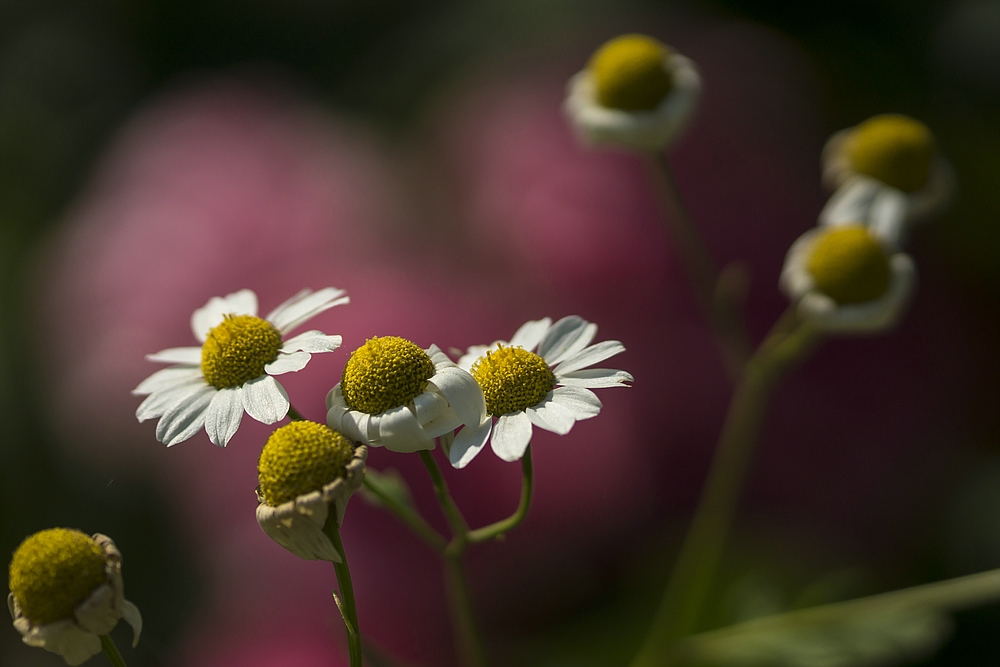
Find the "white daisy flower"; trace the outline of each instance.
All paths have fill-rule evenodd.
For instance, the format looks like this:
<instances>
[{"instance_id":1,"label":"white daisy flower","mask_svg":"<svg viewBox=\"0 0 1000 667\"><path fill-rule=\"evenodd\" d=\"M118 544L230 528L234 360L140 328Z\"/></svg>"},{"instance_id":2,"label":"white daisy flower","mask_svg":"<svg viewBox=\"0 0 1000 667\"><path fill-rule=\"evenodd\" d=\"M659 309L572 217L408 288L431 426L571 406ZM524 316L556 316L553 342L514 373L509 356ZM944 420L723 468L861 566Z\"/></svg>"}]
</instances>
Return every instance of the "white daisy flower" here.
<instances>
[{"instance_id":1,"label":"white daisy flower","mask_svg":"<svg viewBox=\"0 0 1000 667\"><path fill-rule=\"evenodd\" d=\"M528 322L519 328L510 341L497 341L488 346L472 346L458 362L460 367L468 369L482 388L489 417L480 428L466 428L457 434L449 452L449 460L455 468L463 468L478 454L491 434L492 449L503 461L512 462L522 458L531 438L534 425L561 435L568 433L577 421L595 417L603 405L590 389L628 385L634 379L629 373L619 370L589 367L624 351L624 346L618 341L604 341L590 346L598 327L577 316L567 316L553 324L550 318Z\"/></svg>"},{"instance_id":2,"label":"white daisy flower","mask_svg":"<svg viewBox=\"0 0 1000 667\"><path fill-rule=\"evenodd\" d=\"M345 367L342 379L327 395L327 424L355 441L404 453L435 448L435 439L466 425L477 428L486 420L486 408L483 393L473 377L455 364L435 345L425 350L402 337L373 337L354 352Z\"/></svg>"},{"instance_id":3,"label":"white daisy flower","mask_svg":"<svg viewBox=\"0 0 1000 667\"><path fill-rule=\"evenodd\" d=\"M564 110L580 138L586 143L596 145L606 144L653 152L666 148L684 127L691 116L700 96L701 80L694 63L652 38L636 34L627 34L616 38L603 45L593 56L585 69L570 79Z\"/></svg>"},{"instance_id":4,"label":"white daisy flower","mask_svg":"<svg viewBox=\"0 0 1000 667\"><path fill-rule=\"evenodd\" d=\"M189 439L204 427L212 443L224 448L237 431L244 411L259 422L271 424L285 417L289 409L288 395L273 376L300 370L306 366L313 353L333 351L341 345L342 337L311 330L287 339L287 334L321 312L350 301L343 290L329 287L315 292L305 289L277 307L263 319L258 317L258 301L254 292L246 289L221 297L214 297L192 315L192 331L202 346L167 349L147 357L150 361L175 364L153 374L132 391L134 395L147 395L135 414L140 421L158 417L156 439L170 446Z\"/></svg>"},{"instance_id":5,"label":"white daisy flower","mask_svg":"<svg viewBox=\"0 0 1000 667\"><path fill-rule=\"evenodd\" d=\"M780 279L780 287L797 305L798 315L823 331L838 333L863 333L884 330L897 322L913 294L916 281L916 270L913 261L908 255L894 250L861 224L812 229L801 237L790 247Z\"/></svg>"},{"instance_id":6,"label":"white daisy flower","mask_svg":"<svg viewBox=\"0 0 1000 667\"><path fill-rule=\"evenodd\" d=\"M820 217L821 224L836 224L837 220L878 221L875 230L877 235L897 245L905 241L906 226L923 221L938 214L947 207L957 187L953 168L938 150L932 133L924 124L912 118L897 114L883 114L871 118L854 127L837 132L828 141L822 153L823 181L837 192Z\"/></svg>"}]
</instances>

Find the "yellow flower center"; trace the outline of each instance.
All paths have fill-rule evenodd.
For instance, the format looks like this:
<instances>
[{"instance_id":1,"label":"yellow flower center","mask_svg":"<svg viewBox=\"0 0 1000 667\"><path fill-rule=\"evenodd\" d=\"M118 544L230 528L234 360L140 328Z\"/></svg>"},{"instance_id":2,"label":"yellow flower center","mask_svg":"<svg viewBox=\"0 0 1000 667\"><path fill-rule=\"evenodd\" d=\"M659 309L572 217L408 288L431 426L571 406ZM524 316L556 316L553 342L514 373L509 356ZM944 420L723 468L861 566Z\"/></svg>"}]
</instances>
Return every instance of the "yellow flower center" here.
<instances>
[{"instance_id":1,"label":"yellow flower center","mask_svg":"<svg viewBox=\"0 0 1000 667\"><path fill-rule=\"evenodd\" d=\"M852 132L845 146L848 159L856 172L870 176L905 192L913 192L923 189L927 183L936 149L933 135L923 123L903 115L886 114L873 117L862 123Z\"/></svg>"},{"instance_id":2,"label":"yellow flower center","mask_svg":"<svg viewBox=\"0 0 1000 667\"><path fill-rule=\"evenodd\" d=\"M239 386L264 374L264 367L276 359L282 344L281 335L273 325L265 320L251 315L226 315L223 321L209 332L202 349L201 370L207 382L218 389Z\"/></svg>"},{"instance_id":3,"label":"yellow flower center","mask_svg":"<svg viewBox=\"0 0 1000 667\"><path fill-rule=\"evenodd\" d=\"M96 588L108 581L105 570L106 558L104 551L92 538L77 530L56 528L39 532L25 539L14 553L9 570L9 586L24 616L35 624L45 624L72 617L75 608L89 597Z\"/></svg>"},{"instance_id":4,"label":"yellow flower center","mask_svg":"<svg viewBox=\"0 0 1000 667\"><path fill-rule=\"evenodd\" d=\"M322 489L326 485L345 475L345 468L354 456L354 446L348 438L324 425L307 421L294 421L274 431L263 448L258 463L258 471L260 490L266 504L275 507L305 494Z\"/></svg>"},{"instance_id":5,"label":"yellow flower center","mask_svg":"<svg viewBox=\"0 0 1000 667\"><path fill-rule=\"evenodd\" d=\"M539 404L555 386L555 376L543 358L520 347L501 347L497 350L488 352L473 364L471 372L483 390L488 414L497 416L523 410Z\"/></svg>"},{"instance_id":6,"label":"yellow flower center","mask_svg":"<svg viewBox=\"0 0 1000 667\"><path fill-rule=\"evenodd\" d=\"M873 300L883 295L888 289L891 272L887 255L879 242L862 226L853 225L833 228L825 232L814 244L808 262L808 269L815 281L818 289L840 304L855 304Z\"/></svg>"},{"instance_id":7,"label":"yellow flower center","mask_svg":"<svg viewBox=\"0 0 1000 667\"><path fill-rule=\"evenodd\" d=\"M410 402L424 391L428 379L434 375L435 369L434 363L426 352L414 343L400 337L389 336L372 338L354 352L348 361L343 372L341 386L346 405L351 409L370 414L378 414Z\"/></svg>"},{"instance_id":8,"label":"yellow flower center","mask_svg":"<svg viewBox=\"0 0 1000 667\"><path fill-rule=\"evenodd\" d=\"M596 84L598 101L602 106L627 111L646 111L655 109L672 88L673 82L664 65L670 50L657 40L640 34L628 34L613 39L603 45L592 57L588 66Z\"/></svg>"}]
</instances>

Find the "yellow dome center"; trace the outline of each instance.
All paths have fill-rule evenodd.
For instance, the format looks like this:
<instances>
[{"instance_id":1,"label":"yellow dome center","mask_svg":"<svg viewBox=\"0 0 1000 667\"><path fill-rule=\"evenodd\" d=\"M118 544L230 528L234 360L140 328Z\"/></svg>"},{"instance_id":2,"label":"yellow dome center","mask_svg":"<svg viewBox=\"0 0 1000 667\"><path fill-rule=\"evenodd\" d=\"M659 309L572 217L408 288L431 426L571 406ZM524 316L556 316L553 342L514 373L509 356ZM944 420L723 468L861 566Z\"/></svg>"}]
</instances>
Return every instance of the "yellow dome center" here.
<instances>
[{"instance_id":1,"label":"yellow dome center","mask_svg":"<svg viewBox=\"0 0 1000 667\"><path fill-rule=\"evenodd\" d=\"M862 226L852 225L829 229L814 244L808 262L808 269L815 281L818 289L841 305L862 303L874 300L883 295L888 289L891 273L887 254L879 242Z\"/></svg>"},{"instance_id":2,"label":"yellow dome center","mask_svg":"<svg viewBox=\"0 0 1000 667\"><path fill-rule=\"evenodd\" d=\"M218 389L239 386L264 374L266 365L274 361L282 344L281 335L273 325L265 320L251 315L226 315L223 321L209 332L202 349L201 369L206 381Z\"/></svg>"},{"instance_id":3,"label":"yellow dome center","mask_svg":"<svg viewBox=\"0 0 1000 667\"><path fill-rule=\"evenodd\" d=\"M903 115L887 114L873 117L862 123L850 134L845 146L847 155L854 171L870 176L905 192L913 192L923 189L927 184L933 159L936 151L933 135L923 123Z\"/></svg>"},{"instance_id":4,"label":"yellow dome center","mask_svg":"<svg viewBox=\"0 0 1000 667\"><path fill-rule=\"evenodd\" d=\"M428 379L434 375L435 369L434 363L426 352L414 343L400 337L388 336L371 338L353 353L346 365L342 376L341 387L346 404L351 409L370 414L378 414L399 406L406 405L424 391Z\"/></svg>"},{"instance_id":5,"label":"yellow dome center","mask_svg":"<svg viewBox=\"0 0 1000 667\"><path fill-rule=\"evenodd\" d=\"M324 425L308 421L294 421L274 431L263 448L258 463L258 471L260 490L266 504L275 507L305 494L322 489L326 485L345 475L345 468L354 456L354 446L348 438Z\"/></svg>"},{"instance_id":6,"label":"yellow dome center","mask_svg":"<svg viewBox=\"0 0 1000 667\"><path fill-rule=\"evenodd\" d=\"M497 350L488 352L473 364L471 372L483 390L488 414L497 416L523 410L538 405L555 386L555 376L545 361L538 355L518 347L501 347Z\"/></svg>"},{"instance_id":7,"label":"yellow dome center","mask_svg":"<svg viewBox=\"0 0 1000 667\"><path fill-rule=\"evenodd\" d=\"M23 615L35 624L45 624L72 617L75 608L89 597L96 588L108 581L105 570L106 558L104 551L92 538L77 530L56 528L39 532L25 539L14 553L9 570L9 585Z\"/></svg>"},{"instance_id":8,"label":"yellow dome center","mask_svg":"<svg viewBox=\"0 0 1000 667\"><path fill-rule=\"evenodd\" d=\"M631 112L654 110L672 89L673 82L664 64L669 56L669 49L657 40L640 34L628 34L613 39L603 45L592 57L588 66L596 85L598 101L602 106Z\"/></svg>"}]
</instances>

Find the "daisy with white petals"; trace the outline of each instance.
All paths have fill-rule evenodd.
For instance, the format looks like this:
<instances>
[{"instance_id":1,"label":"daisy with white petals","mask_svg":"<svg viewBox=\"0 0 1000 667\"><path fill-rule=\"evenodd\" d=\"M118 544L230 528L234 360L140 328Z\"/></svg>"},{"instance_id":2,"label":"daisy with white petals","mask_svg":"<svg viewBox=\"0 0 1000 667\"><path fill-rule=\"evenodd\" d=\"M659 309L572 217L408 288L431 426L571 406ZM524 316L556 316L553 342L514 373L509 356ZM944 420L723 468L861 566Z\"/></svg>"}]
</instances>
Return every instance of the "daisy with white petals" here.
<instances>
[{"instance_id":1,"label":"daisy with white petals","mask_svg":"<svg viewBox=\"0 0 1000 667\"><path fill-rule=\"evenodd\" d=\"M449 457L453 467L464 468L479 452L490 437L493 450L503 461L512 462L522 458L530 442L534 425L561 435L568 433L576 421L592 418L599 413L602 403L590 389L628 385L634 379L629 373L619 370L589 367L624 351L624 346L618 341L604 341L590 346L598 327L577 316L567 316L553 324L550 318L528 322L518 329L510 341L498 341L489 346L472 346L458 362L461 367L469 370L483 389L489 417L479 429L465 428L456 437L450 448Z\"/></svg>"},{"instance_id":2,"label":"daisy with white petals","mask_svg":"<svg viewBox=\"0 0 1000 667\"><path fill-rule=\"evenodd\" d=\"M258 421L269 424L279 421L289 412L289 402L285 389L272 377L304 368L314 353L333 351L341 345L342 337L313 330L288 338L287 334L321 312L350 301L343 290L329 287L314 292L306 288L276 308L263 319L257 316L258 302L254 292L246 289L221 297L215 297L191 316L192 331L202 346L167 349L147 357L150 361L175 364L151 375L134 390L133 394L147 396L135 413L140 422L159 417L156 433L157 440L170 446L191 438L204 427L212 443L224 447L237 431L244 411Z\"/></svg>"}]
</instances>

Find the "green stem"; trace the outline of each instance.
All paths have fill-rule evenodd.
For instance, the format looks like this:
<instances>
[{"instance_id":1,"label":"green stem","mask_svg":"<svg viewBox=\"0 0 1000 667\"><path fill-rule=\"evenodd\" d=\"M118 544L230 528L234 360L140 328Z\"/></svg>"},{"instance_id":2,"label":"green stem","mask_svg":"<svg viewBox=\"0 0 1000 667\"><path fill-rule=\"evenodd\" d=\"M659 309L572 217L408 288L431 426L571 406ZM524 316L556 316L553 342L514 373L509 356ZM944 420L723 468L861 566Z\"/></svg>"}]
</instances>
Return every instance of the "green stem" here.
<instances>
[{"instance_id":1,"label":"green stem","mask_svg":"<svg viewBox=\"0 0 1000 667\"><path fill-rule=\"evenodd\" d=\"M463 545L469 532L468 524L450 494L444 476L429 450L421 450L419 454L432 479L433 485L440 505L452 531L455 539L461 538Z\"/></svg>"},{"instance_id":2,"label":"green stem","mask_svg":"<svg viewBox=\"0 0 1000 667\"><path fill-rule=\"evenodd\" d=\"M364 481L365 488L379 499L383 505L393 513L426 543L434 550L443 553L447 546L447 541L436 531L414 510L391 496L386 494L366 477Z\"/></svg>"},{"instance_id":3,"label":"green stem","mask_svg":"<svg viewBox=\"0 0 1000 667\"><path fill-rule=\"evenodd\" d=\"M109 635L101 635L100 639L103 650L113 667L127 667L117 647Z\"/></svg>"},{"instance_id":4,"label":"green stem","mask_svg":"<svg viewBox=\"0 0 1000 667\"><path fill-rule=\"evenodd\" d=\"M782 318L754 356L748 361L742 378L732 399L700 501L645 642L631 664L632 667L661 666L671 645L694 630L722 553L725 541L742 489L758 436L772 395L780 379L812 350L819 340L817 333L807 322L786 334L787 318Z\"/></svg>"},{"instance_id":5,"label":"green stem","mask_svg":"<svg viewBox=\"0 0 1000 667\"><path fill-rule=\"evenodd\" d=\"M295 409L290 403L287 415L290 421L304 421L305 419L300 412Z\"/></svg>"},{"instance_id":6,"label":"green stem","mask_svg":"<svg viewBox=\"0 0 1000 667\"><path fill-rule=\"evenodd\" d=\"M753 349L732 294L720 284L719 273L683 203L667 157L662 154L650 156L649 167L663 219L677 252L694 287L697 297L708 316L730 377L735 383L739 380Z\"/></svg>"},{"instance_id":7,"label":"green stem","mask_svg":"<svg viewBox=\"0 0 1000 667\"><path fill-rule=\"evenodd\" d=\"M500 538L523 521L529 509L533 492L533 470L530 444L521 460L522 468L522 488L520 502L518 508L510 517L481 528L468 532L468 543L478 543Z\"/></svg>"},{"instance_id":8,"label":"green stem","mask_svg":"<svg viewBox=\"0 0 1000 667\"><path fill-rule=\"evenodd\" d=\"M350 660L350 667L362 667L362 647L353 586L346 555L340 535L336 519L336 512L332 510L324 527L324 532L330 539L334 547L341 556L342 562L334 564L339 587L342 599L342 603L338 601L338 605L344 618L347 631Z\"/></svg>"}]
</instances>

